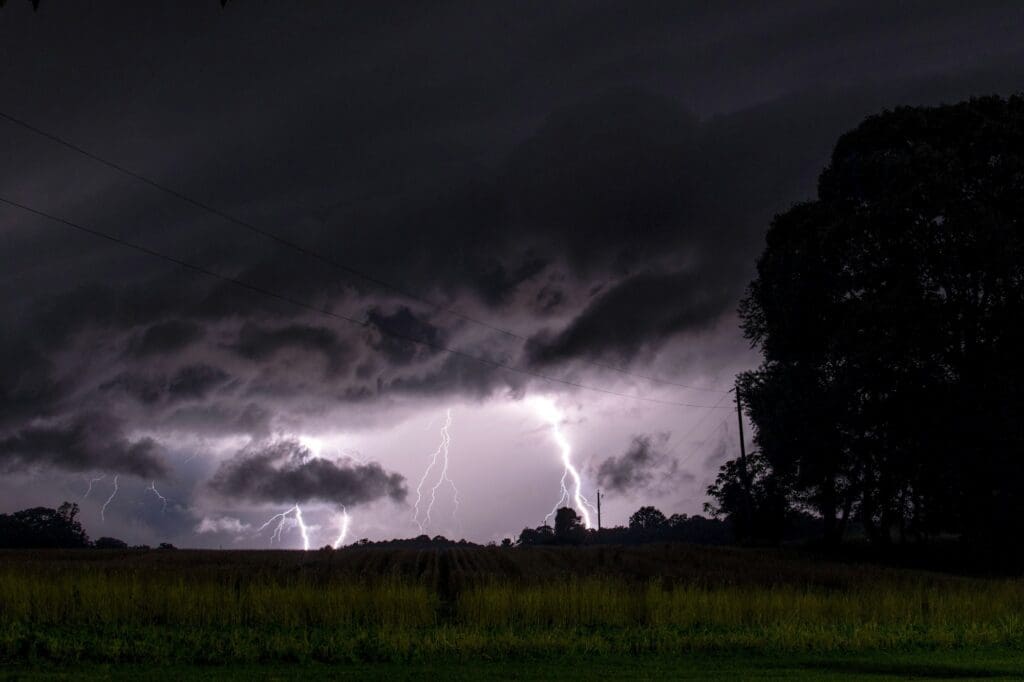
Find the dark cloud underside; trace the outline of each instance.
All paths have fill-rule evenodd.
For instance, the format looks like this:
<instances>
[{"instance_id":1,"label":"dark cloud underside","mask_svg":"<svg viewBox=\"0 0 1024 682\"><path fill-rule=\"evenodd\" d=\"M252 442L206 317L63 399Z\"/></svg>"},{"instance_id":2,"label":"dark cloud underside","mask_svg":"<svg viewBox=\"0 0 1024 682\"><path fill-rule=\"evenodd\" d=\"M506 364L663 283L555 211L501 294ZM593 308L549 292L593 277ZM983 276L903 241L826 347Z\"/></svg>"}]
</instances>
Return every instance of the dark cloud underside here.
<instances>
[{"instance_id":1,"label":"dark cloud underside","mask_svg":"<svg viewBox=\"0 0 1024 682\"><path fill-rule=\"evenodd\" d=\"M160 454L160 449L156 442L149 438L130 440L122 433L123 424L105 414L89 413L78 416L70 422L43 426L28 426L10 433L0 440L0 467L8 472L29 470L41 467L51 467L70 472L116 471L144 478L164 478L168 473L168 468Z\"/></svg>"},{"instance_id":2,"label":"dark cloud underside","mask_svg":"<svg viewBox=\"0 0 1024 682\"><path fill-rule=\"evenodd\" d=\"M387 472L377 463L358 463L351 460L333 460L310 457L309 451L295 441L284 440L251 452L245 452L223 463L210 481L210 488L221 496L250 502L286 504L309 502L323 502L356 507L382 498L400 502L408 495L405 480L401 475Z\"/></svg>"}]
</instances>

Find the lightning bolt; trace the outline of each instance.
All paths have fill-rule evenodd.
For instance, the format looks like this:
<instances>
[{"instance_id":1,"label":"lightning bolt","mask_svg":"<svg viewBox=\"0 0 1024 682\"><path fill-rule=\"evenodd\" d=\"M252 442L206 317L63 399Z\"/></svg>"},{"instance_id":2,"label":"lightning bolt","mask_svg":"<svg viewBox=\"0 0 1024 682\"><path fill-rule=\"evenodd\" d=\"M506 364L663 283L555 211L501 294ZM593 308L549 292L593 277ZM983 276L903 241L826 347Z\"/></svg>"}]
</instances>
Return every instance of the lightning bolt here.
<instances>
[{"instance_id":1,"label":"lightning bolt","mask_svg":"<svg viewBox=\"0 0 1024 682\"><path fill-rule=\"evenodd\" d=\"M339 524L339 533L336 539L332 545L333 549L337 549L344 545L349 529L351 519L344 505L343 504Z\"/></svg>"},{"instance_id":2,"label":"lightning bolt","mask_svg":"<svg viewBox=\"0 0 1024 682\"><path fill-rule=\"evenodd\" d=\"M437 497L438 490L446 483L451 486L453 493L453 518L457 518L457 513L460 502L457 488L448 473L449 465L449 451L451 440L449 430L452 420L450 407L446 412L446 418L441 430L441 440L437 448L431 456L431 460L417 486L413 520L421 532L431 521L431 513ZM429 503L421 516L420 506L423 499L423 488L431 472L438 464L439 458L442 462L440 473L435 484L431 487Z\"/></svg>"},{"instance_id":3,"label":"lightning bolt","mask_svg":"<svg viewBox=\"0 0 1024 682\"><path fill-rule=\"evenodd\" d=\"M118 491L118 475L114 475L113 482L114 486L112 491L109 497L106 501L101 508L101 520L105 522L105 510L116 495Z\"/></svg>"},{"instance_id":4,"label":"lightning bolt","mask_svg":"<svg viewBox=\"0 0 1024 682\"><path fill-rule=\"evenodd\" d=\"M166 509L168 502L167 498L160 493L155 487L155 482L154 480L146 490L150 491L156 495L160 499L162 503L162 513L166 511Z\"/></svg>"},{"instance_id":5,"label":"lightning bolt","mask_svg":"<svg viewBox=\"0 0 1024 682\"><path fill-rule=\"evenodd\" d=\"M258 534L268 527L276 520L278 522L271 534L271 541L281 541L283 531L286 529L289 521L292 521L300 530L303 542L303 549L308 551L310 547L310 542L307 528L304 522L301 509L297 503L294 506L283 512L273 516L257 529L256 534ZM290 519L288 515L292 515Z\"/></svg>"},{"instance_id":6,"label":"lightning bolt","mask_svg":"<svg viewBox=\"0 0 1024 682\"><path fill-rule=\"evenodd\" d=\"M303 519L301 508L296 504L294 508L295 510L295 520L299 527L303 541L303 546L304 550L308 551L310 547L310 542L307 528Z\"/></svg>"},{"instance_id":7,"label":"lightning bolt","mask_svg":"<svg viewBox=\"0 0 1024 682\"><path fill-rule=\"evenodd\" d=\"M83 500L87 498L91 492L95 483L100 481L105 478L105 474L98 476L93 478L89 480L87 489L85 493L81 496L80 500Z\"/></svg>"},{"instance_id":8,"label":"lightning bolt","mask_svg":"<svg viewBox=\"0 0 1024 682\"><path fill-rule=\"evenodd\" d=\"M548 422L552 430L553 438L558 446L564 468L560 483L561 491L561 496L549 514L545 516L545 522L556 514L558 508L567 504L571 504L575 507L582 517L585 528L590 529L592 526L590 512L596 510L582 493L582 482L580 474L573 464L571 458L572 450L567 438L561 430L563 419L562 413L549 398L536 398L531 401L544 420ZM567 484L570 478L572 482L572 490Z\"/></svg>"}]
</instances>

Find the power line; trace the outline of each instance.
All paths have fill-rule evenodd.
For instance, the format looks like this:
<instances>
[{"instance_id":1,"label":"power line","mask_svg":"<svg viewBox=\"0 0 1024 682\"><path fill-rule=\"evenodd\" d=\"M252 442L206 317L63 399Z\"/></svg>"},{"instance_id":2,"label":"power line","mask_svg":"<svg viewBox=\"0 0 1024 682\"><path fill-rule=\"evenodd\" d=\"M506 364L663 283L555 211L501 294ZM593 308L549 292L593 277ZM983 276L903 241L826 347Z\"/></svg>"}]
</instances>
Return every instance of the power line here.
<instances>
[{"instance_id":1,"label":"power line","mask_svg":"<svg viewBox=\"0 0 1024 682\"><path fill-rule=\"evenodd\" d=\"M379 324L374 324L318 307L291 297L181 259L140 244L117 237L106 232L77 223L0 196L0 202L91 235L181 267L234 285L252 292L294 305L300 308L366 328L375 328L385 335L484 364L546 381L600 393L647 402L681 407L702 408L712 408L717 406L692 404L633 395L605 389L547 375L539 372L510 365L451 347L412 337L387 329Z\"/></svg>"},{"instance_id":2,"label":"power line","mask_svg":"<svg viewBox=\"0 0 1024 682\"><path fill-rule=\"evenodd\" d=\"M682 442L693 434L701 424L711 414L710 409L717 409L725 406L720 405L724 401L728 394L721 397L715 404L709 407L709 411L704 413L704 415L694 423L692 427L679 438L677 444Z\"/></svg>"},{"instance_id":3,"label":"power line","mask_svg":"<svg viewBox=\"0 0 1024 682\"><path fill-rule=\"evenodd\" d=\"M257 234L281 246L285 246L336 269L417 302L470 323L479 325L524 342L529 341L528 337L480 319L465 314L347 265L334 258L322 254L269 230L257 226L192 197L139 173L87 150L55 134L39 128L24 120L0 111L1 118L74 151L96 162L135 179L190 205ZM647 381L692 390L716 393L727 393L721 389L701 387L671 381L635 372L604 362L583 358L578 359L583 362L600 368Z\"/></svg>"},{"instance_id":4,"label":"power line","mask_svg":"<svg viewBox=\"0 0 1024 682\"><path fill-rule=\"evenodd\" d=\"M690 451L688 454L678 461L679 465L682 465L689 462L698 454L706 452L708 443L707 441L703 441L698 447ZM721 427L725 425L727 421L731 418L731 415L726 415L714 425L711 429L706 432L705 439ZM731 406L722 406L731 409Z\"/></svg>"}]
</instances>

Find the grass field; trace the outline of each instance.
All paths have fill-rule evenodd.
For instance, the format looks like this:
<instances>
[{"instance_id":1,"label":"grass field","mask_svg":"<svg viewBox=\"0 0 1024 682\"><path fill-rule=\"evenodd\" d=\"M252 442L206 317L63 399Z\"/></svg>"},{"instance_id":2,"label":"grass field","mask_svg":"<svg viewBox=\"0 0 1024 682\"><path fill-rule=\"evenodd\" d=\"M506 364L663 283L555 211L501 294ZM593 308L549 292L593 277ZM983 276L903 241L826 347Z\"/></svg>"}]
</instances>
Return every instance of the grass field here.
<instances>
[{"instance_id":1,"label":"grass field","mask_svg":"<svg viewBox=\"0 0 1024 682\"><path fill-rule=\"evenodd\" d=\"M0 661L12 677L137 675L151 677L153 665L187 676L265 676L285 678L308 673L393 678L402 674L442 674L446 679L512 676L577 678L587 670L626 677L792 677L918 675L1024 677L1024 581L976 579L867 566L827 563L793 552L661 545L630 548L462 548L424 551L357 547L334 552L74 551L0 552Z\"/></svg>"}]
</instances>

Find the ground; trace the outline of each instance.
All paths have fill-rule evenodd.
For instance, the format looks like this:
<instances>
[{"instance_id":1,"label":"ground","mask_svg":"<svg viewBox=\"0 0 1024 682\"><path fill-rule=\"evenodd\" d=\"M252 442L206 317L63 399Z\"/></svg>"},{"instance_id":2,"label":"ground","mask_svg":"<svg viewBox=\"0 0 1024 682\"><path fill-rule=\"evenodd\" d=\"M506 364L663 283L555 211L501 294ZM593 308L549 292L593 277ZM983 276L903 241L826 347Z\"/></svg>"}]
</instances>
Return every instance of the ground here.
<instances>
[{"instance_id":1,"label":"ground","mask_svg":"<svg viewBox=\"0 0 1024 682\"><path fill-rule=\"evenodd\" d=\"M1024 673L1024 583L1013 578L982 579L824 559L799 551L651 545L638 547L396 549L377 547L315 552L125 551L58 551L0 552L0 676L4 679L391 679L790 679L1021 679Z\"/></svg>"}]
</instances>

